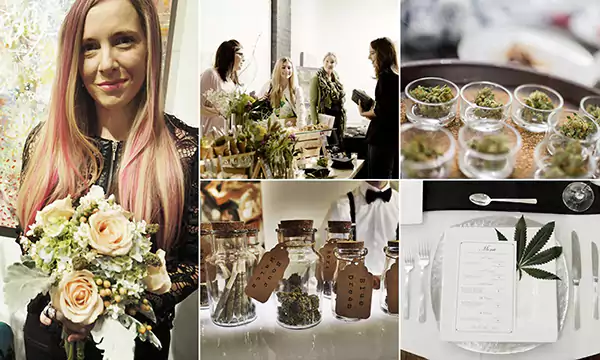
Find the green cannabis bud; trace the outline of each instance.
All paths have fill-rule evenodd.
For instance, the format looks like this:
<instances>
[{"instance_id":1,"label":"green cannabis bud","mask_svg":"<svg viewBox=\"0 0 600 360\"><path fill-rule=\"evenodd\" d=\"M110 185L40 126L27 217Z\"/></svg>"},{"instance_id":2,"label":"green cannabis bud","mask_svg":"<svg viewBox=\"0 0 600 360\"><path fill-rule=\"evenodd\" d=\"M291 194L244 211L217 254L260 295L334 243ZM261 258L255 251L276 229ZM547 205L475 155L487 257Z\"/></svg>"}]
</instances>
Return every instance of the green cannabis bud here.
<instances>
[{"instance_id":1,"label":"green cannabis bud","mask_svg":"<svg viewBox=\"0 0 600 360\"><path fill-rule=\"evenodd\" d=\"M443 153L436 148L437 147L432 146L431 141L424 136L417 135L411 139L405 142L403 141L401 152L404 159L411 161L419 162L423 162L435 159L443 154Z\"/></svg>"},{"instance_id":2,"label":"green cannabis bud","mask_svg":"<svg viewBox=\"0 0 600 360\"><path fill-rule=\"evenodd\" d=\"M537 90L531 93L525 100L525 104L533 109L549 111L547 110L553 110L555 107L550 97L545 93L541 91ZM524 108L522 112L522 117L527 121L537 123L542 123L548 120L549 113L545 112L536 111L528 108Z\"/></svg>"},{"instance_id":3,"label":"green cannabis bud","mask_svg":"<svg viewBox=\"0 0 600 360\"><path fill-rule=\"evenodd\" d=\"M468 142L468 147L480 153L491 155L500 155L510 153L509 140L505 135L490 135L479 138L475 138ZM491 171L497 171L501 170L506 166L507 160L505 159L494 160L480 159L475 159L474 165L475 167Z\"/></svg>"},{"instance_id":4,"label":"green cannabis bud","mask_svg":"<svg viewBox=\"0 0 600 360\"><path fill-rule=\"evenodd\" d=\"M591 115L597 120L600 120L600 106L599 106L591 104L586 107L586 111Z\"/></svg>"},{"instance_id":5,"label":"green cannabis bud","mask_svg":"<svg viewBox=\"0 0 600 360\"><path fill-rule=\"evenodd\" d=\"M451 90L447 85L431 87L427 87L419 85L409 92L416 99L422 102L432 104L442 104L450 101L455 97ZM447 116L450 112L451 105L435 106L431 106L420 104L419 103L418 108L420 115L435 119Z\"/></svg>"},{"instance_id":6,"label":"green cannabis bud","mask_svg":"<svg viewBox=\"0 0 600 360\"><path fill-rule=\"evenodd\" d=\"M560 133L570 138L578 140L584 140L593 135L596 131L594 124L589 120L583 118L577 114L572 115L574 116L567 116L567 120L565 124L561 125L559 129Z\"/></svg>"},{"instance_id":7,"label":"green cannabis bud","mask_svg":"<svg viewBox=\"0 0 600 360\"><path fill-rule=\"evenodd\" d=\"M280 304L278 307L278 322L291 326L304 326L318 323L321 319L321 314L319 308L319 299L317 295L310 295L302 290L301 279L298 274L294 274L284 281L283 291L278 292L276 294Z\"/></svg>"},{"instance_id":8,"label":"green cannabis bud","mask_svg":"<svg viewBox=\"0 0 600 360\"><path fill-rule=\"evenodd\" d=\"M553 156L551 160L551 163L544 173L544 178L575 178L583 176L588 173L588 162L586 158L583 154L583 148L579 142L571 141L564 147L556 148Z\"/></svg>"},{"instance_id":9,"label":"green cannabis bud","mask_svg":"<svg viewBox=\"0 0 600 360\"><path fill-rule=\"evenodd\" d=\"M75 271L83 270L87 268L89 264L89 262L84 258L80 256L73 258L73 267Z\"/></svg>"},{"instance_id":10,"label":"green cannabis bud","mask_svg":"<svg viewBox=\"0 0 600 360\"><path fill-rule=\"evenodd\" d=\"M156 254L150 253L146 254L145 254L143 258L143 262L148 266L159 267L161 266L161 261L159 257Z\"/></svg>"},{"instance_id":11,"label":"green cannabis bud","mask_svg":"<svg viewBox=\"0 0 600 360\"><path fill-rule=\"evenodd\" d=\"M496 119L500 120L503 116L503 109L501 109L503 104L495 100L495 95L492 89L488 87L485 87L476 94L475 103L478 106L487 108L501 108L497 110L485 109L477 109L473 112L476 116L481 118Z\"/></svg>"}]
</instances>

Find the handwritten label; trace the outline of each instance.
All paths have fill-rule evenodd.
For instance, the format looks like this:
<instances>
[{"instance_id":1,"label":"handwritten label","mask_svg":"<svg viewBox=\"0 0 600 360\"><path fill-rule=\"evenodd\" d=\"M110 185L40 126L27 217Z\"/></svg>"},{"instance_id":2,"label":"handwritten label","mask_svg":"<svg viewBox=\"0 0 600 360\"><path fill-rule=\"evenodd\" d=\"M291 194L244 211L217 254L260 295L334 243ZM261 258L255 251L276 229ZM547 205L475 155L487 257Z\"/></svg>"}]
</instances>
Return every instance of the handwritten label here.
<instances>
[{"instance_id":1,"label":"handwritten label","mask_svg":"<svg viewBox=\"0 0 600 360\"><path fill-rule=\"evenodd\" d=\"M329 281L333 280L334 273L337 266L337 259L334 254L334 251L336 247L336 243L327 243L318 251L322 257L322 265L323 281Z\"/></svg>"},{"instance_id":2,"label":"handwritten label","mask_svg":"<svg viewBox=\"0 0 600 360\"><path fill-rule=\"evenodd\" d=\"M256 267L253 271L252 276L245 289L245 293L250 297L262 303L266 302L277 287L279 282L283 277L285 271L289 263L289 258L287 250L284 245L278 244L275 248L265 253Z\"/></svg>"},{"instance_id":3,"label":"handwritten label","mask_svg":"<svg viewBox=\"0 0 600 360\"><path fill-rule=\"evenodd\" d=\"M373 276L367 269L363 263L353 263L348 265L342 270L338 274L336 281L336 298L335 311L338 315L349 318L365 319L370 318L373 283Z\"/></svg>"},{"instance_id":4,"label":"handwritten label","mask_svg":"<svg viewBox=\"0 0 600 360\"><path fill-rule=\"evenodd\" d=\"M399 314L399 269L398 258L395 262L385 274L385 286L387 290L387 295L386 302L389 313L394 314Z\"/></svg>"}]
</instances>

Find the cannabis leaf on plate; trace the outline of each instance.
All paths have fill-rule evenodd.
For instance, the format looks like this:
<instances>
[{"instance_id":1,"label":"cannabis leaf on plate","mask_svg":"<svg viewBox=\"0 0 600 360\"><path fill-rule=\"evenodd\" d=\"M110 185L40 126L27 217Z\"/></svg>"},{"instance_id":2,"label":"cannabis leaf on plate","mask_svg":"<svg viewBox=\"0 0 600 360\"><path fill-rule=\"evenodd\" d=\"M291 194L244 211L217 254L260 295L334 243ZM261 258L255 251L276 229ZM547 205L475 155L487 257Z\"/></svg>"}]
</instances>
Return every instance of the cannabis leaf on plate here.
<instances>
[{"instance_id":1,"label":"cannabis leaf on plate","mask_svg":"<svg viewBox=\"0 0 600 360\"><path fill-rule=\"evenodd\" d=\"M534 267L545 264L558 258L562 253L562 247L557 246L541 251L550 239L555 227L555 222L551 222L543 226L534 236L527 245L527 228L524 217L522 215L515 227L514 240L517 244L516 263L516 269L519 274L519 280L521 280L523 271L536 279L551 280L561 280L558 276L547 271ZM499 241L509 241L506 237L495 228Z\"/></svg>"}]
</instances>

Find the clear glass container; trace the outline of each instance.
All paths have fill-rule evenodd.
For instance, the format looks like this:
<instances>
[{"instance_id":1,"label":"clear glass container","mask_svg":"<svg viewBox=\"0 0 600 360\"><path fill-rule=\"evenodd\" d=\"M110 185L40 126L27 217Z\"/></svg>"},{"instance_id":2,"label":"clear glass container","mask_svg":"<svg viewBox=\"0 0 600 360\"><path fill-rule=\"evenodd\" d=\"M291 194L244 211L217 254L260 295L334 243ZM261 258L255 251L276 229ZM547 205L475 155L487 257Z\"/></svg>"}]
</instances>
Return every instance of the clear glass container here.
<instances>
[{"instance_id":1,"label":"clear glass container","mask_svg":"<svg viewBox=\"0 0 600 360\"><path fill-rule=\"evenodd\" d=\"M326 230L326 242L319 252L323 259L323 264L322 271L317 274L322 274L323 296L330 299L333 285L333 277L337 264L337 259L334 254L338 241L351 241L353 238L352 231L353 229L352 222L348 221L328 221L328 227Z\"/></svg>"},{"instance_id":2,"label":"clear glass container","mask_svg":"<svg viewBox=\"0 0 600 360\"><path fill-rule=\"evenodd\" d=\"M208 291L207 282L208 274L207 276L206 261L212 251L212 235L213 235L211 223L201 223L200 230L200 276L201 278L199 286L200 306L201 309L205 309L209 308Z\"/></svg>"},{"instance_id":3,"label":"clear glass container","mask_svg":"<svg viewBox=\"0 0 600 360\"><path fill-rule=\"evenodd\" d=\"M216 325L229 327L238 326L252 322L256 319L256 308L252 299L245 294L245 288L250 279L253 260L253 256L247 246L247 231L244 227L244 222L213 222L213 252L207 260L209 266L215 268L214 280L207 282L208 288L211 319Z\"/></svg>"},{"instance_id":4,"label":"clear glass container","mask_svg":"<svg viewBox=\"0 0 600 360\"><path fill-rule=\"evenodd\" d=\"M596 121L591 117L582 112L564 109L560 109L550 115L550 126L545 139L548 145L548 153L553 154L556 149L567 147L565 146L573 140L578 141L582 147L586 148L594 153L597 144L600 139L600 129ZM583 124L588 127L586 131L582 131Z\"/></svg>"},{"instance_id":5,"label":"clear glass container","mask_svg":"<svg viewBox=\"0 0 600 360\"><path fill-rule=\"evenodd\" d=\"M446 126L452 122L458 114L458 105L459 89L457 85L449 81L442 78L430 77L415 80L407 85L405 89L405 97L406 113L407 119L413 123L418 124L436 127ZM450 90L452 94L452 98L446 102L438 103L432 103L417 99L414 92L419 86L430 88L447 86Z\"/></svg>"},{"instance_id":6,"label":"clear glass container","mask_svg":"<svg viewBox=\"0 0 600 360\"><path fill-rule=\"evenodd\" d=\"M526 84L516 88L514 92L514 98L515 100L512 111L513 115L512 120L519 126L531 132L544 132L548 130L550 116L553 112L562 108L565 103L561 95L553 89L542 85ZM539 94L540 92L546 95L552 103L553 108L549 109L540 109L533 107L530 97L534 92Z\"/></svg>"},{"instance_id":7,"label":"clear glass container","mask_svg":"<svg viewBox=\"0 0 600 360\"><path fill-rule=\"evenodd\" d=\"M277 317L277 322L280 326L291 329L306 329L315 326L321 322L322 316L322 292L317 275L317 271L321 266L321 258L314 248L316 229L313 229L313 220L290 220L283 221L279 230L281 242L285 245L289 258L289 263L280 282L276 291Z\"/></svg>"},{"instance_id":8,"label":"clear glass container","mask_svg":"<svg viewBox=\"0 0 600 360\"><path fill-rule=\"evenodd\" d=\"M580 102L580 111L591 118L595 119L598 123L600 120L600 96L588 96L583 98Z\"/></svg>"},{"instance_id":9,"label":"clear glass container","mask_svg":"<svg viewBox=\"0 0 600 360\"><path fill-rule=\"evenodd\" d=\"M362 320L358 318L352 318L340 315L336 311L336 303L338 298L337 285L338 274L347 266L352 263L364 263L365 259L369 249L364 248L364 242L360 241L351 241L341 242L341 241L337 243L337 247L335 251L335 255L337 259L337 265L333 282L333 291L331 297L331 302L332 312L335 318L341 320L349 322Z\"/></svg>"},{"instance_id":10,"label":"clear glass container","mask_svg":"<svg viewBox=\"0 0 600 360\"><path fill-rule=\"evenodd\" d=\"M548 152L550 147L546 139L537 145L534 154L534 161L536 166L534 174L534 179L587 179L592 178L597 167L597 157L593 155L589 149L581 147L574 139L557 149L552 153Z\"/></svg>"},{"instance_id":11,"label":"clear glass container","mask_svg":"<svg viewBox=\"0 0 600 360\"><path fill-rule=\"evenodd\" d=\"M265 250L259 240L258 233L259 235L259 229L255 227L246 225L247 234L248 246L249 252L253 255L252 262L252 269L254 269L262 257L265 252Z\"/></svg>"},{"instance_id":12,"label":"clear glass container","mask_svg":"<svg viewBox=\"0 0 600 360\"><path fill-rule=\"evenodd\" d=\"M395 316L398 316L398 313L390 313L388 307L388 287L386 281L386 277L390 275L388 273L394 264L396 264L396 271L399 271L399 266L398 262L399 256L399 241L389 241L388 246L384 248L384 252L386 256L383 273L381 279L381 284L380 305L382 310L387 314ZM396 287L396 291L398 291L398 284Z\"/></svg>"},{"instance_id":13,"label":"clear glass container","mask_svg":"<svg viewBox=\"0 0 600 360\"><path fill-rule=\"evenodd\" d=\"M461 119L466 124L476 123L470 126L475 127L479 130L486 131L501 129L502 124L510 115L510 110L512 102L512 94L504 87L495 83L484 81L470 83L462 87L460 92L461 100ZM482 91L487 91L488 89L493 96L493 100L497 103L497 107L480 105L483 103L477 100L483 95ZM482 122L479 120L487 120Z\"/></svg>"},{"instance_id":14,"label":"clear glass container","mask_svg":"<svg viewBox=\"0 0 600 360\"><path fill-rule=\"evenodd\" d=\"M512 173L514 169L516 161L516 156L522 145L522 140L518 131L513 127L503 122L499 122L500 127L493 130L482 130L475 122L462 127L459 131L459 168L468 178L491 179L503 179L509 177ZM489 120L479 120L486 123Z\"/></svg>"},{"instance_id":15,"label":"clear glass container","mask_svg":"<svg viewBox=\"0 0 600 360\"><path fill-rule=\"evenodd\" d=\"M449 177L454 158L456 151L456 143L453 136L450 131L444 128L436 128L428 126L413 124L405 124L401 126L401 178L410 178L436 179Z\"/></svg>"}]
</instances>

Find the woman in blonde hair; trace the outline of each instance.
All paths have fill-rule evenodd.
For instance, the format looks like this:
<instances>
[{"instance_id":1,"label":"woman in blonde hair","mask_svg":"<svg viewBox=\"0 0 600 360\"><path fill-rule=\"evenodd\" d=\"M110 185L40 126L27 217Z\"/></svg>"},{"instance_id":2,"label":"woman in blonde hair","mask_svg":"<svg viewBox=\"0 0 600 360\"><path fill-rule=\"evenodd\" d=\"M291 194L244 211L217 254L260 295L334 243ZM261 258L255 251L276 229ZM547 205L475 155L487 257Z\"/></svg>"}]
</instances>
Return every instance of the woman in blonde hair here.
<instances>
[{"instance_id":1,"label":"woman in blonde hair","mask_svg":"<svg viewBox=\"0 0 600 360\"><path fill-rule=\"evenodd\" d=\"M306 125L306 109L305 109L303 92L298 82L293 63L290 58L284 57L278 60L274 67L271 80L264 86L258 94L259 98L268 98L271 106L278 118L283 120L286 126L295 126L300 128Z\"/></svg>"},{"instance_id":2,"label":"woman in blonde hair","mask_svg":"<svg viewBox=\"0 0 600 360\"><path fill-rule=\"evenodd\" d=\"M156 314L156 323L138 313L141 322L151 324L163 347L160 351L149 343L136 340L135 359L167 359L175 305L197 289L198 277L197 251L198 173L198 129L190 127L174 117L163 113L160 91L161 67L161 45L159 20L153 0L76 0L64 20L60 35L57 68L48 118L31 132L25 144L21 185L17 207L21 228L26 230L34 221L36 212L51 202L69 195L79 197L94 184L102 186L106 192L114 194L121 205L140 219L160 225L160 231L153 240L153 250L164 249L167 254L167 266L173 287L164 295L147 294ZM92 326L80 327L67 321L61 313L50 306L48 296L40 295L28 305L28 315L24 329L27 359L66 359L65 350L60 344L63 330L68 334L68 341L86 341L85 356L86 360L103 358L102 353L88 337Z\"/></svg>"},{"instance_id":3,"label":"woman in blonde hair","mask_svg":"<svg viewBox=\"0 0 600 360\"><path fill-rule=\"evenodd\" d=\"M311 117L314 123L318 123L318 114L330 115L335 117L334 126L334 130L328 140L329 145L336 145L341 148L346 124L346 113L344 107L345 92L338 75L334 70L337 63L337 57L334 53L328 52L323 59L323 67L317 71L311 82L310 93L310 101Z\"/></svg>"}]
</instances>

